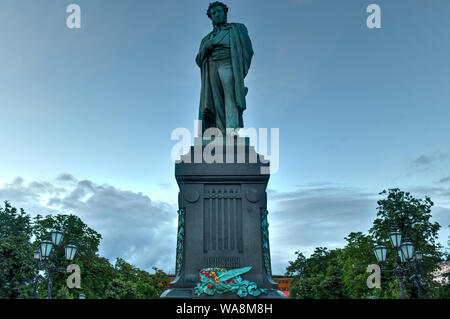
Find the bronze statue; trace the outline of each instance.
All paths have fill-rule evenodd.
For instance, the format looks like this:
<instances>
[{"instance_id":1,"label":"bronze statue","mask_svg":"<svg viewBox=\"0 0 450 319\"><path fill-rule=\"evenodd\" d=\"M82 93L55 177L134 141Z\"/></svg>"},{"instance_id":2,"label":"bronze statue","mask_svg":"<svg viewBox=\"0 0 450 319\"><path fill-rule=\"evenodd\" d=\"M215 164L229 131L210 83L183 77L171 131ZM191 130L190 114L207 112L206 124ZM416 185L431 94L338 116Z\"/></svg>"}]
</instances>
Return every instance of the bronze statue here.
<instances>
[{"instance_id":1,"label":"bronze statue","mask_svg":"<svg viewBox=\"0 0 450 319\"><path fill-rule=\"evenodd\" d=\"M213 2L208 7L207 14L213 24L213 31L202 39L196 62L201 70L201 92L199 112L199 118L202 122L202 134L207 128L215 127L221 131L224 136L227 132L233 135L237 134L238 129L243 127L243 111L247 108L245 99L248 89L244 85L244 79L248 72L253 54L252 44L245 25L238 23L227 23L227 17L228 7L222 2Z\"/></svg>"}]
</instances>

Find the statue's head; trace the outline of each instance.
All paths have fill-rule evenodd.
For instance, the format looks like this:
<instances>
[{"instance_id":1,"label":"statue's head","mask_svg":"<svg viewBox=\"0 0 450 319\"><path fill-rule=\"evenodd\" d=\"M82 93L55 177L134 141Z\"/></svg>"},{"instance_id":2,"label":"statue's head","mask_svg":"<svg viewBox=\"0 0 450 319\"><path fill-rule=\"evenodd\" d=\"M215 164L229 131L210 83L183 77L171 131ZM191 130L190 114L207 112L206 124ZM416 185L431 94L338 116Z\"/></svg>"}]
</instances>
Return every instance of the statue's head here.
<instances>
[{"instance_id":1,"label":"statue's head","mask_svg":"<svg viewBox=\"0 0 450 319\"><path fill-rule=\"evenodd\" d=\"M216 2L210 3L207 11L207 15L212 21L214 26L215 25L219 25L227 22L227 18L228 8L224 3L217 1Z\"/></svg>"}]
</instances>

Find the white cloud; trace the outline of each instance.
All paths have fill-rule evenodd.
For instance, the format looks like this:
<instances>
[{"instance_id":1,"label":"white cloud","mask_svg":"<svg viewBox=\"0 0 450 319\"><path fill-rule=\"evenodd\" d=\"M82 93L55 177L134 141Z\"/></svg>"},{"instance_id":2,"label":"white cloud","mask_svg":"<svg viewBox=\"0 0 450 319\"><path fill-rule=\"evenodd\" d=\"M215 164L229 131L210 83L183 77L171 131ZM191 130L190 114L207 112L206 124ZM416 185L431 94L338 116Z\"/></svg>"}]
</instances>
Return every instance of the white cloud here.
<instances>
[{"instance_id":1,"label":"white cloud","mask_svg":"<svg viewBox=\"0 0 450 319\"><path fill-rule=\"evenodd\" d=\"M346 242L344 238L351 232L367 232L376 216L377 194L369 193L359 189L349 188L327 184L318 184L314 186L309 185L301 187L296 191L280 193L273 190L269 191L268 200L270 204L269 224L272 267L272 273L277 274L284 273L289 260L295 260L294 252L298 250L309 256L316 247L324 246L331 249L345 246Z\"/></svg>"},{"instance_id":2,"label":"white cloud","mask_svg":"<svg viewBox=\"0 0 450 319\"><path fill-rule=\"evenodd\" d=\"M166 271L173 271L175 263L176 237L176 229L174 221L177 217L176 208L168 204L154 201L147 195L119 189L108 185L100 185L88 180L77 181L72 175L64 174L52 181L34 181L27 183L20 177L16 178L13 182L4 184L0 189L0 199L10 201L13 206L22 207L32 216L39 214L43 215L60 213L77 215L89 226L101 234L103 238L101 242L99 253L114 262L116 257L120 257L143 269L150 271L153 265Z\"/></svg>"}]
</instances>

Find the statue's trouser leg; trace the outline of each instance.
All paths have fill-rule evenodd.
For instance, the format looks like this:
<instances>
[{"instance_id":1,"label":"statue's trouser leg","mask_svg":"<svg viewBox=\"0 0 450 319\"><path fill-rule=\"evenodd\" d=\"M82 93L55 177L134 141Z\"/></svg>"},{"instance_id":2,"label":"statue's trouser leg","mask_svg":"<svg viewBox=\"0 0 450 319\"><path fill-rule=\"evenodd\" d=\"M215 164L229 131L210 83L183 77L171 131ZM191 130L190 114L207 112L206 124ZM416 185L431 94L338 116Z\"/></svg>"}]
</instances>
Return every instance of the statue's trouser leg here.
<instances>
[{"instance_id":1,"label":"statue's trouser leg","mask_svg":"<svg viewBox=\"0 0 450 319\"><path fill-rule=\"evenodd\" d=\"M214 107L215 117L215 127L222 131L224 134L226 131L225 103L224 92L219 74L219 70L220 62L218 61L209 61L209 73L210 87L212 95Z\"/></svg>"},{"instance_id":2,"label":"statue's trouser leg","mask_svg":"<svg viewBox=\"0 0 450 319\"><path fill-rule=\"evenodd\" d=\"M220 63L218 71L222 85L224 93L225 106L224 104L226 123L226 128L238 129L239 125L239 118L238 109L236 104L235 91L235 86L231 60L227 60L221 63Z\"/></svg>"}]
</instances>

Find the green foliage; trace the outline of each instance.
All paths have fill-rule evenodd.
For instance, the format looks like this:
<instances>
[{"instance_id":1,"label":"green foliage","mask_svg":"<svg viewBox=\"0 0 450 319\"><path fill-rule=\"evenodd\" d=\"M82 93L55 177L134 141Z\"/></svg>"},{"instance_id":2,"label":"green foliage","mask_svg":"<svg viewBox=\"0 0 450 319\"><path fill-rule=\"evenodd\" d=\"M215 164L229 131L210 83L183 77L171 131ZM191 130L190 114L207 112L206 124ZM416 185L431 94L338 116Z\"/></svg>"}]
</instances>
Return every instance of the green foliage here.
<instances>
[{"instance_id":1,"label":"green foliage","mask_svg":"<svg viewBox=\"0 0 450 319\"><path fill-rule=\"evenodd\" d=\"M152 267L152 268L155 272L156 273L152 275L153 285L156 289L156 294L158 298L163 292L169 288L169 286L170 280L168 275L164 272L156 267Z\"/></svg>"},{"instance_id":2,"label":"green foliage","mask_svg":"<svg viewBox=\"0 0 450 319\"><path fill-rule=\"evenodd\" d=\"M323 247L318 247L308 259L300 252L296 252L297 259L288 266L287 271L287 275L295 275L295 279L290 283L290 297L302 299L336 299L347 298L343 288L342 275L342 270L338 263L339 256L342 253L340 249L330 251Z\"/></svg>"},{"instance_id":3,"label":"green foliage","mask_svg":"<svg viewBox=\"0 0 450 319\"><path fill-rule=\"evenodd\" d=\"M65 259L65 253L64 248L72 239L78 248L75 258L74 263L80 266L81 274L81 289L74 288L67 291L71 298L78 298L80 293L85 293L87 298L95 298L103 294L102 290L106 285L102 282L108 279L108 261L99 257L97 254L101 238L101 235L89 227L78 217L74 215L65 215L59 214L54 216L50 215L43 217L39 214L32 220L34 221L32 230L33 234L36 239L33 246L38 247L40 242L46 238L48 231L59 226L65 233L60 245L56 248L56 267L65 268L69 265ZM59 292L63 291L65 294L66 282L68 274L64 271L55 274L53 281L53 291ZM49 281L46 279L39 284L39 296L43 297L46 296L46 288ZM66 295L62 293L59 297L65 297ZM56 294L53 298L59 298Z\"/></svg>"},{"instance_id":4,"label":"green foliage","mask_svg":"<svg viewBox=\"0 0 450 319\"><path fill-rule=\"evenodd\" d=\"M31 236L31 222L29 217L22 208L19 212L7 202L5 200L4 207L0 207L0 298L27 298L32 295L32 286L34 262L33 259L33 250L30 242Z\"/></svg>"},{"instance_id":5,"label":"green foliage","mask_svg":"<svg viewBox=\"0 0 450 319\"><path fill-rule=\"evenodd\" d=\"M450 234L449 236L449 240L448 238L447 246L448 246L446 251L447 253L447 261L450 261ZM447 226L450 228L450 225Z\"/></svg>"},{"instance_id":6,"label":"green foliage","mask_svg":"<svg viewBox=\"0 0 450 319\"><path fill-rule=\"evenodd\" d=\"M162 292L168 288L169 280L168 276L158 268L154 267L155 272L154 276L143 270L137 268L118 257L114 269L114 278L108 283L105 294L105 298L120 299L141 299L158 298Z\"/></svg>"},{"instance_id":7,"label":"green foliage","mask_svg":"<svg viewBox=\"0 0 450 319\"><path fill-rule=\"evenodd\" d=\"M64 252L62 247L67 244L70 239L74 240L75 244L78 248L76 259L72 262L80 266L81 274L81 289L74 288L70 290L70 298L78 298L80 293L84 293L88 299L118 298L123 299L137 299L158 298L161 293L168 287L169 281L168 275L156 268L154 276L133 266L122 259L118 258L114 267L106 258L98 256L98 247L102 236L86 225L79 217L72 215L55 215L57 216L36 217L34 230L36 238L45 238L46 231L57 226L61 226L65 234L62 244L57 252L57 267L65 268L68 264L64 259ZM67 275L65 272L56 274L53 283L55 291L60 291L65 287ZM41 285L43 291L49 281L43 281Z\"/></svg>"},{"instance_id":8,"label":"green foliage","mask_svg":"<svg viewBox=\"0 0 450 319\"><path fill-rule=\"evenodd\" d=\"M348 243L341 253L339 257L338 263L342 270L344 289L349 298L367 298L373 295L373 291L368 288L366 282L370 273L366 272L368 265L376 263L376 259L372 251L375 243L371 236L367 236L360 232L354 233L352 232L345 238Z\"/></svg>"},{"instance_id":9,"label":"green foliage","mask_svg":"<svg viewBox=\"0 0 450 319\"><path fill-rule=\"evenodd\" d=\"M434 286L433 293L431 297L435 299L450 299L450 284L441 284L435 283Z\"/></svg>"},{"instance_id":10,"label":"green foliage","mask_svg":"<svg viewBox=\"0 0 450 319\"><path fill-rule=\"evenodd\" d=\"M134 298L137 294L136 288L136 284L130 281L128 281L122 280L118 278L114 278L108 285L108 287L105 293L105 297L111 299L134 299Z\"/></svg>"},{"instance_id":11,"label":"green foliage","mask_svg":"<svg viewBox=\"0 0 450 319\"><path fill-rule=\"evenodd\" d=\"M73 295L66 286L63 286L56 291L56 295L55 293L54 296L51 296L55 299L74 299L74 297Z\"/></svg>"},{"instance_id":12,"label":"green foliage","mask_svg":"<svg viewBox=\"0 0 450 319\"><path fill-rule=\"evenodd\" d=\"M388 239L389 235L393 228L398 228L403 235L408 237L415 247L415 250L421 250L423 253L423 261L420 267L423 279L429 289L425 288L425 297L432 297L433 277L432 272L437 268L443 257L442 251L443 246L436 242L438 236L438 232L441 226L437 222L433 223L429 220L432 216L431 209L434 204L428 196L423 199L416 199L408 192L404 192L397 188L393 189L385 190L379 195L387 195L386 198L378 201L378 208L377 219L374 220L372 228L369 231L372 236L383 243L388 249L388 256L386 267L392 269L396 266L395 261L395 253ZM414 298L417 298L417 289L413 282L405 281L405 289L407 294Z\"/></svg>"},{"instance_id":13,"label":"green foliage","mask_svg":"<svg viewBox=\"0 0 450 319\"><path fill-rule=\"evenodd\" d=\"M75 244L78 248L77 253L77 259L86 259L88 260L93 257L97 253L101 238L101 235L89 227L78 217L74 215L64 215L58 214L57 216L49 215L44 218L40 215L37 215L33 220L33 234L36 238L36 242L39 242L46 238L46 235L49 230L57 227L55 226L60 226L64 233L64 237L57 253L63 259L64 254L63 247L68 244L70 240L73 240Z\"/></svg>"},{"instance_id":14,"label":"green foliage","mask_svg":"<svg viewBox=\"0 0 450 319\"><path fill-rule=\"evenodd\" d=\"M39 244L46 236L49 230L60 226L64 233L63 240L56 250L56 259L55 266L64 269L69 265L65 259L64 247L72 239L78 248L74 263L81 267L81 288L68 289L66 285L68 274L64 271L56 273L53 279L52 297L58 299L79 299L79 294L84 293L88 299L118 298L130 298L135 299L158 298L169 286L169 276L158 268L154 267L155 274L151 274L129 264L119 257L114 267L106 258L98 256L98 249L102 236L83 222L80 218L74 215L49 215L45 217L38 215L32 220L22 208L19 212L6 201L4 208L0 207L0 298L31 298L33 294L33 282L35 274L35 263L33 257L33 250L39 248ZM38 298L46 298L48 281L46 273L45 278L39 283L37 293Z\"/></svg>"},{"instance_id":15,"label":"green foliage","mask_svg":"<svg viewBox=\"0 0 450 319\"><path fill-rule=\"evenodd\" d=\"M75 263L80 266L81 274L81 289L73 289L73 295L77 296L81 293L85 294L87 299L101 299L105 298L105 292L109 283L114 279L114 268L111 264L108 259L95 255L90 260L85 260L76 258L74 262Z\"/></svg>"},{"instance_id":16,"label":"green foliage","mask_svg":"<svg viewBox=\"0 0 450 319\"><path fill-rule=\"evenodd\" d=\"M289 261L289 265L286 269L286 275L288 276L292 276L301 277L305 275L306 259L306 257L300 251L296 251L294 255L298 255L294 261Z\"/></svg>"}]
</instances>

